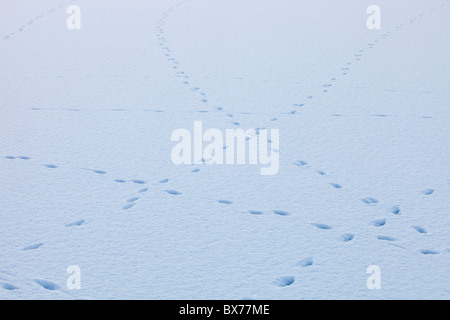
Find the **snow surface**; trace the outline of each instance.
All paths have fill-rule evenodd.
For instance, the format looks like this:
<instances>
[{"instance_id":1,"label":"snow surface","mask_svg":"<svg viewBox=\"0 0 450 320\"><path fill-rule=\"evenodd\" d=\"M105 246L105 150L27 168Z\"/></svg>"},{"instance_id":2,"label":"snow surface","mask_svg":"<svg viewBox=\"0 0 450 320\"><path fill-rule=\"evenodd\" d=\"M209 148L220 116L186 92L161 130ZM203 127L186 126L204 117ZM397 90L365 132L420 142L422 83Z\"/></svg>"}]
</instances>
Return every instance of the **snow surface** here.
<instances>
[{"instance_id":1,"label":"snow surface","mask_svg":"<svg viewBox=\"0 0 450 320\"><path fill-rule=\"evenodd\" d=\"M446 0L413 1L397 0L358 1L240 0L153 0L115 1L3 0L0 5L0 299L446 299L450 299L450 2ZM275 176L260 176L258 165L174 165L171 160L171 133L178 128L192 129L194 121L202 121L205 128L280 128L280 171ZM71 3L81 7L81 30L66 29L67 8ZM368 30L366 8L374 3L381 7L381 30ZM381 290L369 290L366 283L370 264L381 268ZM81 290L67 290L68 265L81 268Z\"/></svg>"}]
</instances>

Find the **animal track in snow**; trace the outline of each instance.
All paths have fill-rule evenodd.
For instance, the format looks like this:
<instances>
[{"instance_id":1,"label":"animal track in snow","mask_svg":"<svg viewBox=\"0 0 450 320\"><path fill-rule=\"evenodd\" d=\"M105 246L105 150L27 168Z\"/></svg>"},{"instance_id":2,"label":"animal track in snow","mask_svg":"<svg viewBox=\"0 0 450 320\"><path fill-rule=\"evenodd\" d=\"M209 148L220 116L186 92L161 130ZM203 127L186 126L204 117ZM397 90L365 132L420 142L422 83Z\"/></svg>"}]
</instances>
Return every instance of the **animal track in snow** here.
<instances>
[{"instance_id":1,"label":"animal track in snow","mask_svg":"<svg viewBox=\"0 0 450 320\"><path fill-rule=\"evenodd\" d=\"M332 228L332 227L328 225L319 223L312 223L312 225L320 229L327 230L333 229Z\"/></svg>"},{"instance_id":2,"label":"animal track in snow","mask_svg":"<svg viewBox=\"0 0 450 320\"><path fill-rule=\"evenodd\" d=\"M83 219L81 220L80 220L73 222L65 224L65 227L80 226L84 224L85 222L85 220Z\"/></svg>"},{"instance_id":3,"label":"animal track in snow","mask_svg":"<svg viewBox=\"0 0 450 320\"><path fill-rule=\"evenodd\" d=\"M275 280L274 283L275 285L280 287L284 287L292 285L295 281L295 277L293 276L284 276Z\"/></svg>"},{"instance_id":4,"label":"animal track in snow","mask_svg":"<svg viewBox=\"0 0 450 320\"><path fill-rule=\"evenodd\" d=\"M370 198L365 198L361 199L361 201L367 204L376 204L380 202L376 199L372 198L368 197Z\"/></svg>"},{"instance_id":5,"label":"animal track in snow","mask_svg":"<svg viewBox=\"0 0 450 320\"><path fill-rule=\"evenodd\" d=\"M377 219L379 220L375 220L371 222L372 225L376 227L380 227L385 225L387 220L385 219Z\"/></svg>"},{"instance_id":6,"label":"animal track in snow","mask_svg":"<svg viewBox=\"0 0 450 320\"><path fill-rule=\"evenodd\" d=\"M122 210L127 210L131 208L136 204L134 203L128 203L130 204L126 204L126 205L122 207Z\"/></svg>"},{"instance_id":7,"label":"animal track in snow","mask_svg":"<svg viewBox=\"0 0 450 320\"><path fill-rule=\"evenodd\" d=\"M129 180L132 182L138 184L144 184L147 183L143 180Z\"/></svg>"},{"instance_id":8,"label":"animal track in snow","mask_svg":"<svg viewBox=\"0 0 450 320\"><path fill-rule=\"evenodd\" d=\"M7 155L9 156L5 156L5 158L11 160L18 159L27 160L31 159L30 157L26 156L11 156Z\"/></svg>"},{"instance_id":9,"label":"animal track in snow","mask_svg":"<svg viewBox=\"0 0 450 320\"><path fill-rule=\"evenodd\" d=\"M47 290L51 290L51 291L55 290L59 290L59 286L56 284L52 282L45 280L35 279L34 282L36 282L38 285Z\"/></svg>"},{"instance_id":10,"label":"animal track in snow","mask_svg":"<svg viewBox=\"0 0 450 320\"><path fill-rule=\"evenodd\" d=\"M264 214L264 212L255 210L248 210L249 213L255 215L260 215Z\"/></svg>"},{"instance_id":11,"label":"animal track in snow","mask_svg":"<svg viewBox=\"0 0 450 320\"><path fill-rule=\"evenodd\" d=\"M224 200L217 200L218 203L225 204L232 204L233 202L232 201Z\"/></svg>"},{"instance_id":12,"label":"animal track in snow","mask_svg":"<svg viewBox=\"0 0 450 320\"><path fill-rule=\"evenodd\" d=\"M304 161L298 160L294 162L294 165L301 167L309 166L308 165L308 163Z\"/></svg>"},{"instance_id":13,"label":"animal track in snow","mask_svg":"<svg viewBox=\"0 0 450 320\"><path fill-rule=\"evenodd\" d=\"M399 206L394 206L391 208L391 212L397 215L401 213L400 212L401 210Z\"/></svg>"},{"instance_id":14,"label":"animal track in snow","mask_svg":"<svg viewBox=\"0 0 450 320\"><path fill-rule=\"evenodd\" d=\"M384 241L396 241L396 239L388 236L377 236L378 239Z\"/></svg>"},{"instance_id":15,"label":"animal track in snow","mask_svg":"<svg viewBox=\"0 0 450 320\"><path fill-rule=\"evenodd\" d=\"M24 247L23 249L24 251L33 250L37 249L44 245L43 243L38 243L36 244Z\"/></svg>"},{"instance_id":16,"label":"animal track in snow","mask_svg":"<svg viewBox=\"0 0 450 320\"><path fill-rule=\"evenodd\" d=\"M418 233L421 233L424 234L428 232L423 228L418 226L412 226L412 228L416 230Z\"/></svg>"},{"instance_id":17,"label":"animal track in snow","mask_svg":"<svg viewBox=\"0 0 450 320\"><path fill-rule=\"evenodd\" d=\"M287 216L291 214L287 212L282 210L273 210L274 213L278 215L285 216Z\"/></svg>"},{"instance_id":18,"label":"animal track in snow","mask_svg":"<svg viewBox=\"0 0 450 320\"><path fill-rule=\"evenodd\" d=\"M20 289L20 288L11 284L3 282L0 282L0 287L4 289L9 291L16 290Z\"/></svg>"},{"instance_id":19,"label":"animal track in snow","mask_svg":"<svg viewBox=\"0 0 450 320\"><path fill-rule=\"evenodd\" d=\"M182 193L175 190L166 190L164 191L172 195L181 195Z\"/></svg>"},{"instance_id":20,"label":"animal track in snow","mask_svg":"<svg viewBox=\"0 0 450 320\"><path fill-rule=\"evenodd\" d=\"M430 195L434 193L434 190L432 189L426 189L421 192L425 195Z\"/></svg>"},{"instance_id":21,"label":"animal track in snow","mask_svg":"<svg viewBox=\"0 0 450 320\"><path fill-rule=\"evenodd\" d=\"M424 249L420 250L420 254L421 253L425 255L436 255L440 253L438 252L433 250L427 249Z\"/></svg>"},{"instance_id":22,"label":"animal track in snow","mask_svg":"<svg viewBox=\"0 0 450 320\"><path fill-rule=\"evenodd\" d=\"M105 174L108 172L101 170L92 170L92 172L99 174Z\"/></svg>"},{"instance_id":23,"label":"animal track in snow","mask_svg":"<svg viewBox=\"0 0 450 320\"><path fill-rule=\"evenodd\" d=\"M314 265L312 264L314 263L312 258L306 258L302 259L302 260L298 262L298 266L299 265L303 267L306 267Z\"/></svg>"},{"instance_id":24,"label":"animal track in snow","mask_svg":"<svg viewBox=\"0 0 450 320\"><path fill-rule=\"evenodd\" d=\"M354 235L352 234L344 234L340 236L339 241L344 242L349 242L354 239Z\"/></svg>"}]
</instances>

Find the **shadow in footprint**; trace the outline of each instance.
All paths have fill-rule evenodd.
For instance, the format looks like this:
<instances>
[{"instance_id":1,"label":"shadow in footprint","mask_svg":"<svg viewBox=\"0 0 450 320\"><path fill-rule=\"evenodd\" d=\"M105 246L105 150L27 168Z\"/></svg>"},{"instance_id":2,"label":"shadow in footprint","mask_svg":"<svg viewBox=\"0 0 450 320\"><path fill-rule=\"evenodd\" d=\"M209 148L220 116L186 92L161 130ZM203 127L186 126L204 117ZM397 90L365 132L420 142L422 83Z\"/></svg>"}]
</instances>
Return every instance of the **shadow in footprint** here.
<instances>
[{"instance_id":1,"label":"shadow in footprint","mask_svg":"<svg viewBox=\"0 0 450 320\"><path fill-rule=\"evenodd\" d=\"M30 250L34 250L39 248L44 245L42 244L44 243L36 243L38 244L31 245L23 248L24 251Z\"/></svg>"},{"instance_id":2,"label":"shadow in footprint","mask_svg":"<svg viewBox=\"0 0 450 320\"><path fill-rule=\"evenodd\" d=\"M65 224L65 227L80 226L84 224L85 222L85 220L83 219L81 220L80 220L73 222Z\"/></svg>"},{"instance_id":3,"label":"shadow in footprint","mask_svg":"<svg viewBox=\"0 0 450 320\"><path fill-rule=\"evenodd\" d=\"M332 228L332 227L328 225L319 223L312 223L312 225L320 229L327 230L333 229Z\"/></svg>"},{"instance_id":4,"label":"shadow in footprint","mask_svg":"<svg viewBox=\"0 0 450 320\"><path fill-rule=\"evenodd\" d=\"M400 214L401 209L400 208L399 206L393 206L391 209L391 211L392 213L397 215Z\"/></svg>"},{"instance_id":5,"label":"shadow in footprint","mask_svg":"<svg viewBox=\"0 0 450 320\"><path fill-rule=\"evenodd\" d=\"M434 190L432 189L426 189L421 192L425 195L430 195L434 193Z\"/></svg>"},{"instance_id":6,"label":"shadow in footprint","mask_svg":"<svg viewBox=\"0 0 450 320\"><path fill-rule=\"evenodd\" d=\"M217 200L218 203L225 204L232 204L233 202L232 201L224 200Z\"/></svg>"},{"instance_id":7,"label":"shadow in footprint","mask_svg":"<svg viewBox=\"0 0 450 320\"><path fill-rule=\"evenodd\" d=\"M2 287L4 289L9 291L16 290L20 289L20 288L11 284L7 283L0 283L0 287Z\"/></svg>"},{"instance_id":8,"label":"shadow in footprint","mask_svg":"<svg viewBox=\"0 0 450 320\"><path fill-rule=\"evenodd\" d=\"M412 226L413 230L414 229L419 233L424 234L428 232L423 228L418 226L417 226Z\"/></svg>"},{"instance_id":9,"label":"shadow in footprint","mask_svg":"<svg viewBox=\"0 0 450 320\"><path fill-rule=\"evenodd\" d=\"M339 241L344 242L348 242L353 240L354 239L354 235L352 234L344 234L340 236Z\"/></svg>"},{"instance_id":10,"label":"shadow in footprint","mask_svg":"<svg viewBox=\"0 0 450 320\"><path fill-rule=\"evenodd\" d=\"M387 220L385 219L377 219L379 220L372 221L371 224L372 225L376 227L380 227L385 225Z\"/></svg>"},{"instance_id":11,"label":"shadow in footprint","mask_svg":"<svg viewBox=\"0 0 450 320\"><path fill-rule=\"evenodd\" d=\"M422 249L424 250L420 250L420 254L421 253L425 255L434 255L439 254L439 252L432 250L426 249Z\"/></svg>"},{"instance_id":12,"label":"shadow in footprint","mask_svg":"<svg viewBox=\"0 0 450 320\"><path fill-rule=\"evenodd\" d=\"M396 241L396 239L388 236L377 236L378 239L384 241Z\"/></svg>"},{"instance_id":13,"label":"shadow in footprint","mask_svg":"<svg viewBox=\"0 0 450 320\"><path fill-rule=\"evenodd\" d=\"M128 204L122 207L122 210L127 210L131 208L135 205L135 203L132 203Z\"/></svg>"},{"instance_id":14,"label":"shadow in footprint","mask_svg":"<svg viewBox=\"0 0 450 320\"><path fill-rule=\"evenodd\" d=\"M314 263L312 258L305 258L298 262L298 266L299 265L303 267L306 267L314 265L312 264Z\"/></svg>"},{"instance_id":15,"label":"shadow in footprint","mask_svg":"<svg viewBox=\"0 0 450 320\"><path fill-rule=\"evenodd\" d=\"M264 214L264 212L255 210L248 210L249 213L255 215L260 215Z\"/></svg>"},{"instance_id":16,"label":"shadow in footprint","mask_svg":"<svg viewBox=\"0 0 450 320\"><path fill-rule=\"evenodd\" d=\"M181 195L182 193L175 190L165 190L166 192L172 195Z\"/></svg>"},{"instance_id":17,"label":"shadow in footprint","mask_svg":"<svg viewBox=\"0 0 450 320\"><path fill-rule=\"evenodd\" d=\"M45 289L48 290L59 290L59 286L56 284L52 282L45 280L35 279L34 281L40 286Z\"/></svg>"},{"instance_id":18,"label":"shadow in footprint","mask_svg":"<svg viewBox=\"0 0 450 320\"><path fill-rule=\"evenodd\" d=\"M278 215L285 216L287 216L291 214L287 212L282 210L273 210L274 213Z\"/></svg>"},{"instance_id":19,"label":"shadow in footprint","mask_svg":"<svg viewBox=\"0 0 450 320\"><path fill-rule=\"evenodd\" d=\"M278 286L279 287L284 287L292 285L295 281L295 277L293 276L284 276L279 278L274 281L274 285Z\"/></svg>"},{"instance_id":20,"label":"shadow in footprint","mask_svg":"<svg viewBox=\"0 0 450 320\"><path fill-rule=\"evenodd\" d=\"M375 204L379 202L377 199L372 198L368 197L370 198L365 198L361 199L361 201L367 204Z\"/></svg>"}]
</instances>

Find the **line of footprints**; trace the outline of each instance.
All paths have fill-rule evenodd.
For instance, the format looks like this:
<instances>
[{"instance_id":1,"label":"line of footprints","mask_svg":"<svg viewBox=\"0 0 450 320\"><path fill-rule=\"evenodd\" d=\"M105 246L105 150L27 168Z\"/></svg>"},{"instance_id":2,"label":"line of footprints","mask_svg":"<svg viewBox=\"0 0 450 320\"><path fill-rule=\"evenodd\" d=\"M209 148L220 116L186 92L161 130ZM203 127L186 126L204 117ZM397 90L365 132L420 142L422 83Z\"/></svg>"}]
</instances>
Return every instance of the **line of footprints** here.
<instances>
[{"instance_id":1,"label":"line of footprints","mask_svg":"<svg viewBox=\"0 0 450 320\"><path fill-rule=\"evenodd\" d=\"M179 62L173 57L164 35L164 28L166 21L170 14L175 8L180 6L189 0L185 0L177 3L174 7L170 7L162 16L156 28L157 36L160 46L176 74L181 80L183 84L199 97L200 101L207 106L209 105L206 95L199 87L191 84L189 76L179 68ZM133 183L140 186L135 195L127 199L121 210L126 211L134 207L142 194L148 191L147 182L139 179L127 180L118 178L113 180L116 183ZM281 287L292 285L295 281L295 276L290 275L277 278L272 284ZM60 289L58 285L50 281L38 279L33 279L34 282L46 290L56 290ZM17 290L21 288L4 281L6 280L3 276L6 272L0 270L0 287L6 290ZM338 78L337 76L331 78L329 82L322 85L322 94L328 93ZM314 259L310 256L298 262L298 265L304 268L309 267L314 265ZM356 237L351 232L340 236L338 240L344 242L350 242ZM374 226L378 228L386 225L388 218L384 218L369 222ZM66 223L64 227L79 227L86 223L85 219ZM352 63L348 61L346 65L340 68L340 76L346 76L350 70ZM330 230L334 227L321 223L313 223L312 227L322 230ZM377 199L369 197L359 200L368 205L375 205L379 203ZM31 159L27 156L14 156L8 155L4 157L9 160L19 160L24 161ZM21 250L37 250L45 244L43 243L36 243L25 247ZM303 168L312 168L307 162L299 160L294 162L294 165ZM382 241L395 242L397 239L387 236L381 235L376 238ZM102 175L107 175L106 171L94 169L79 168L83 170L88 170L95 174ZM164 189L163 191L174 196L179 196L183 194L180 191L169 189ZM426 234L427 230L419 226L412 226L412 230L421 234ZM440 254L436 250L424 249L419 252L426 255ZM299 108L304 107L307 103L304 102L292 104L297 108L289 113L296 114ZM401 208L398 206L393 206L390 210L393 215L401 215ZM364 54L364 50L360 50L354 56L354 62L360 61ZM272 213L281 216L290 216L289 212L281 210L273 210ZM330 186L335 189L342 189L343 185L331 181ZM220 199L216 202L226 205L230 205L234 203L230 200ZM426 189L422 191L424 196L429 196L434 193L434 189ZM423 11L419 16L409 20L409 24L414 23L417 18L423 18L427 13ZM261 215L265 213L264 211L254 210L249 210L248 213L254 215ZM50 163L42 165L49 169L58 169L57 165ZM375 40L368 44L368 49L374 48L379 41ZM157 184L163 185L169 182L169 179L165 178L159 180ZM326 172L321 170L314 170L320 176L327 176ZM381 40L387 39L392 32L387 32L382 35ZM405 25L401 24L395 27L395 31L401 30ZM306 101L311 101L314 97L310 95L306 97ZM222 107L215 107L214 111L223 111ZM239 121L232 121L232 125L240 125ZM199 167L190 171L195 173L200 171ZM226 114L227 117L234 118L234 114ZM10 38L14 33L4 37L5 40ZM278 118L271 118L270 121L276 121ZM57 8L52 8L48 13L52 12ZM429 12L434 12L437 8L433 8ZM199 112L209 112L206 110L199 110ZM42 14L35 19L41 18L44 14ZM34 20L30 20L28 24L31 24ZM374 115L377 116L389 116L387 115ZM34 108L37 110L43 109L41 108ZM23 30L22 26L19 31ZM450 252L449 248L446 252Z\"/></svg>"},{"instance_id":2,"label":"line of footprints","mask_svg":"<svg viewBox=\"0 0 450 320\"><path fill-rule=\"evenodd\" d=\"M171 64L173 69L181 80L182 84L197 95L202 103L208 106L208 100L205 92L190 82L190 78L185 71L181 70L178 60L172 56L172 52L170 48L167 44L164 27L169 16L176 8L190 0L184 0L177 3L174 7L170 7L162 16L156 28L156 35L160 46L166 58ZM323 84L321 94L325 94L329 93L333 86L339 78L347 76L353 63L358 63L364 56L365 50L363 48L354 54L353 61L349 61L339 69L340 74L330 78L329 82ZM279 278L274 281L274 285L282 287L292 285L295 281L295 276L285 276ZM315 97L312 95L307 95L304 102L292 104L295 109L288 113L294 115L311 101ZM392 34L391 30L383 33L380 40L376 39L367 44L366 50L373 49L377 44L386 39ZM423 12L408 21L409 24L413 24L417 19L422 18L428 13L432 13L440 7L444 7L445 3L443 3L437 7L433 8L427 12ZM369 223L377 228L382 227L387 224L388 218L377 219ZM338 240L342 242L350 242L356 237L351 232L340 236ZM299 266L306 267L312 266L314 263L312 256L299 261ZM359 200L368 205L377 205L380 201L371 197L367 197ZM313 223L312 226L322 230L330 230L334 227L321 223ZM380 235L376 238L381 241L393 242L398 241L394 237ZM397 205L390 207L390 212L395 215L401 215L401 208ZM300 160L296 160L293 165L305 168L310 167L307 162ZM440 252L428 249L423 249L418 252L425 255L434 255ZM412 230L425 235L428 231L419 226L412 226ZM290 216L289 212L281 210L273 210L272 213L282 216ZM426 196L430 196L434 193L434 189L425 189L421 193ZM335 189L342 189L343 185L331 181L330 186ZM261 215L266 212L257 210L249 210L248 214ZM227 205L233 204L231 200L218 200L218 202ZM397 32L400 31L406 24L400 24L393 29ZM326 172L322 170L316 170L316 173L321 176L326 176ZM372 116L381 117L388 117L391 115L381 114L372 115ZM214 111L223 111L223 107L215 107ZM239 121L233 120L232 125L240 125ZM227 117L233 118L234 114L227 114ZM271 118L270 121L277 121L277 118ZM341 114L333 114L333 116L344 116ZM427 119L432 117L426 116L421 117ZM198 112L207 112L205 109ZM450 252L449 248L446 252Z\"/></svg>"},{"instance_id":3,"label":"line of footprints","mask_svg":"<svg viewBox=\"0 0 450 320\"><path fill-rule=\"evenodd\" d=\"M72 0L64 4L62 4L56 7L50 9L44 12L42 12L38 15L33 18L30 19L24 24L19 27L18 28L16 32L12 32L8 34L3 36L3 40L8 40L10 39L17 34L24 31L25 29L30 27L44 17L49 14L51 14L60 9L65 8L70 5L77 0Z\"/></svg>"}]
</instances>

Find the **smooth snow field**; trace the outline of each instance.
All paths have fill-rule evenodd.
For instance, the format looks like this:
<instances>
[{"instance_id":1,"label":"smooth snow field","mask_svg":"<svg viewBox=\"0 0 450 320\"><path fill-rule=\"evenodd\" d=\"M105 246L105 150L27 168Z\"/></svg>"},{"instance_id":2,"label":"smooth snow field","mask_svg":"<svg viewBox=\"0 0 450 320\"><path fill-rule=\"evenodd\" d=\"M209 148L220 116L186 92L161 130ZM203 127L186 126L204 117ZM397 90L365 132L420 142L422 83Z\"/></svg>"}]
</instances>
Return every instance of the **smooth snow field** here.
<instances>
[{"instance_id":1,"label":"smooth snow field","mask_svg":"<svg viewBox=\"0 0 450 320\"><path fill-rule=\"evenodd\" d=\"M450 299L450 1L446 0L316 0L113 0L0 0L0 299ZM225 139L226 130L255 130L248 143L259 137L280 160L272 174L262 174L263 163L215 164L192 144L192 158L200 151L200 161L178 164L173 161L174 133L178 128L193 135L195 123L224 134L224 145L215 150L232 151ZM371 29L367 24L371 4L380 7L380 29ZM272 130L278 130L280 139L261 139ZM80 9L78 16L71 20L71 5ZM70 21L78 21L80 28L69 28Z\"/></svg>"}]
</instances>

